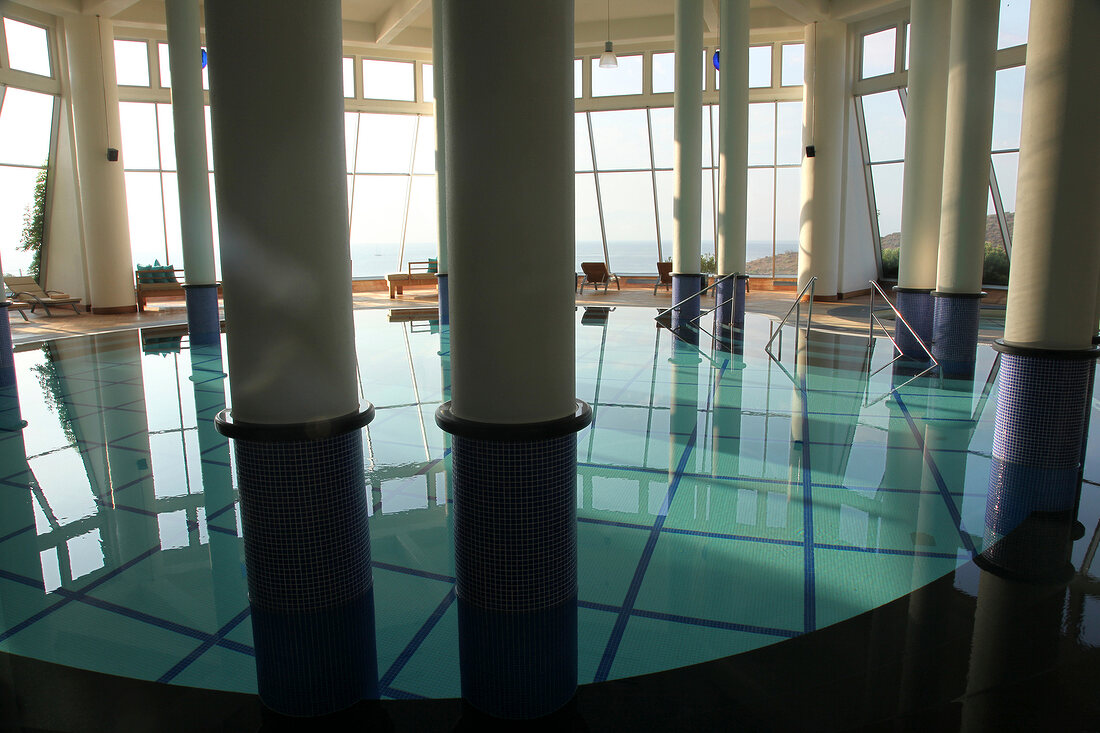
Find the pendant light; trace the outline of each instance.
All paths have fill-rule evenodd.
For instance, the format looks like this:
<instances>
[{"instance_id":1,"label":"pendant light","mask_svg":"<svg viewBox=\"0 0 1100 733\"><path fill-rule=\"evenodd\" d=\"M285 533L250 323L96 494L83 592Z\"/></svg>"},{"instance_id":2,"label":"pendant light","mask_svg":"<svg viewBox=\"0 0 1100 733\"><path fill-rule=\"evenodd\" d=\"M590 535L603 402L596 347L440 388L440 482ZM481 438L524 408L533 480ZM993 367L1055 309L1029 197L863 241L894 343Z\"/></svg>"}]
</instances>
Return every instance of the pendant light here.
<instances>
[{"instance_id":1,"label":"pendant light","mask_svg":"<svg viewBox=\"0 0 1100 733\"><path fill-rule=\"evenodd\" d=\"M617 60L613 50L613 45L610 39L610 0L607 1L607 40L605 44L605 52L600 56L599 68L613 69L618 67Z\"/></svg>"}]
</instances>

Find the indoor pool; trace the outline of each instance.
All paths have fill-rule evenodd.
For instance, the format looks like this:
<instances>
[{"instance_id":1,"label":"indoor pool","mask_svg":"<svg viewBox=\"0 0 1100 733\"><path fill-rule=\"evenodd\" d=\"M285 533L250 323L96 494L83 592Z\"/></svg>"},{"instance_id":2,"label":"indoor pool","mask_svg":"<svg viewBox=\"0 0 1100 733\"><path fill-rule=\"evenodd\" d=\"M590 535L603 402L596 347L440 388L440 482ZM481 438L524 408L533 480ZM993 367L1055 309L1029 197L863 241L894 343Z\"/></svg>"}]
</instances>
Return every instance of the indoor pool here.
<instances>
[{"instance_id":1,"label":"indoor pool","mask_svg":"<svg viewBox=\"0 0 1100 733\"><path fill-rule=\"evenodd\" d=\"M807 344L785 326L772 360L763 348L777 326L768 318L749 314L742 355L677 343L668 330L656 327L652 308L577 309L577 396L593 406L594 425L578 434L579 682L587 683L639 675L736 654L813 632L887 603L963 566L990 541L985 522L997 388L997 353L981 346L973 382L894 376L889 341L813 329ZM182 329L156 329L59 340L16 351L19 409L26 429L0 433L0 651L121 676L196 687L255 693L256 674L231 447L213 427L213 416L231 402L221 350L190 349ZM433 414L443 399L448 343L437 322L402 311L361 310L354 313L362 393L378 410L365 439L380 690L388 698L456 697L461 695L446 434L436 427ZM1096 515L1094 491L1088 491L1081 511ZM1088 463L1084 478L1100 479L1100 466Z\"/></svg>"}]
</instances>

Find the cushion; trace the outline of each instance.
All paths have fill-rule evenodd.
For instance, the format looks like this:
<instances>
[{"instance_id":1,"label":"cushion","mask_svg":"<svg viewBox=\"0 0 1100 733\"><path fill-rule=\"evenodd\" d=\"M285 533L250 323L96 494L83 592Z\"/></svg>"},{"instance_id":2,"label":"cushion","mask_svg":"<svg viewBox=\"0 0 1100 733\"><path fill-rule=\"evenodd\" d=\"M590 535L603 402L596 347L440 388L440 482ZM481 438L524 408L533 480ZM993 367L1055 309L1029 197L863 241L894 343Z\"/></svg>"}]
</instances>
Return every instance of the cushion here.
<instances>
[{"instance_id":1,"label":"cushion","mask_svg":"<svg viewBox=\"0 0 1100 733\"><path fill-rule=\"evenodd\" d=\"M155 273L151 272L153 265L136 265L137 277L137 282L140 284L148 284L154 282Z\"/></svg>"},{"instance_id":2,"label":"cushion","mask_svg":"<svg viewBox=\"0 0 1100 733\"><path fill-rule=\"evenodd\" d=\"M438 262L437 258L428 258L427 273L438 273Z\"/></svg>"}]
</instances>

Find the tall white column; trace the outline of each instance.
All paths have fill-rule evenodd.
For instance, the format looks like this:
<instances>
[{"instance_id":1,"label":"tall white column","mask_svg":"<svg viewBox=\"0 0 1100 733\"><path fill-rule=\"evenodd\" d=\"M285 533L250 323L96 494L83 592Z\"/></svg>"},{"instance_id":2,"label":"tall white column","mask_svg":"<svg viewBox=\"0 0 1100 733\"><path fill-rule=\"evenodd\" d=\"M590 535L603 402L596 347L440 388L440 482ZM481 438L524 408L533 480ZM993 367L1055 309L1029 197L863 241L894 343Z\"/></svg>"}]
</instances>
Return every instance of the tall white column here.
<instances>
[{"instance_id":1,"label":"tall white column","mask_svg":"<svg viewBox=\"0 0 1100 733\"><path fill-rule=\"evenodd\" d=\"M943 51L945 40L950 37L950 3L943 0L912 0L910 7L910 66L908 74L908 102L906 112L906 137L902 213L902 231L897 296L899 310L924 342L930 343L932 335L933 303L931 292L936 286L936 279L942 194L948 70L948 57ZM895 336L903 352L910 356L925 356L899 321Z\"/></svg>"},{"instance_id":2,"label":"tall white column","mask_svg":"<svg viewBox=\"0 0 1100 733\"><path fill-rule=\"evenodd\" d=\"M933 326L933 352L946 376L972 377L979 322L993 113L999 0L968 0L952 4L948 92L946 119L940 232Z\"/></svg>"},{"instance_id":3,"label":"tall white column","mask_svg":"<svg viewBox=\"0 0 1100 733\"><path fill-rule=\"evenodd\" d=\"M78 176L89 283L89 304L93 313L115 313L136 311L136 303L123 165L125 150L114 160L109 160L108 149L118 150L122 147L111 21L94 16L65 16L64 25L74 127Z\"/></svg>"},{"instance_id":4,"label":"tall white column","mask_svg":"<svg viewBox=\"0 0 1100 733\"><path fill-rule=\"evenodd\" d=\"M689 298L701 289L700 264L701 246L702 66L703 0L677 0L675 7L674 178L674 224L672 301L677 304L688 299L673 312L673 328L685 338L698 337L694 330L681 331L680 324L695 325L699 312L699 297Z\"/></svg>"},{"instance_id":5,"label":"tall white column","mask_svg":"<svg viewBox=\"0 0 1100 733\"><path fill-rule=\"evenodd\" d=\"M732 323L739 327L743 326L745 287L747 283L746 266L748 109L748 74L749 0L723 0L720 7L720 70L722 81L719 92L719 202L717 272L719 276L738 274L738 279L721 282L718 288L718 302L724 305L719 309L721 323Z\"/></svg>"},{"instance_id":6,"label":"tall white column","mask_svg":"<svg viewBox=\"0 0 1100 733\"><path fill-rule=\"evenodd\" d=\"M200 14L198 0L165 0L165 6L170 57L172 107L186 292L190 338L192 342L210 343L220 339L220 331L213 245L201 61Z\"/></svg>"},{"instance_id":7,"label":"tall white column","mask_svg":"<svg viewBox=\"0 0 1100 733\"><path fill-rule=\"evenodd\" d=\"M805 38L805 62L803 116L803 157L801 175L801 211L799 245L799 288L816 275L815 297L835 298L839 289L840 224L845 141L845 112L849 99L847 59L847 25L836 21L820 21L806 27Z\"/></svg>"},{"instance_id":8,"label":"tall white column","mask_svg":"<svg viewBox=\"0 0 1100 733\"><path fill-rule=\"evenodd\" d=\"M436 132L436 153L435 158L437 182L438 261L437 280L440 322L445 325L449 323L449 269L448 246L446 170L445 151L446 147L445 82L445 69L443 65L443 0L432 0L432 26L433 36L432 45L434 112Z\"/></svg>"}]
</instances>

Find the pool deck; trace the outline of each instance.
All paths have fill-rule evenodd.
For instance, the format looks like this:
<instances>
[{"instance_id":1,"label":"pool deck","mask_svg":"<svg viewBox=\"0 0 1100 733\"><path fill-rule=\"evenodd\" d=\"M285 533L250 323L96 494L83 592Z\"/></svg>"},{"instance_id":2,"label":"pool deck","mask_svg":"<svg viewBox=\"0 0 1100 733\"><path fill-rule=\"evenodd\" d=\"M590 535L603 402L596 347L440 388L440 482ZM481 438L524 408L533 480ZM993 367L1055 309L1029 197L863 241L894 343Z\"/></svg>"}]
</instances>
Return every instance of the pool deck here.
<instances>
[{"instance_id":1,"label":"pool deck","mask_svg":"<svg viewBox=\"0 0 1100 733\"><path fill-rule=\"evenodd\" d=\"M98 334L140 328L186 324L186 310L183 298L158 300L150 303L144 312L112 315L77 314L56 309L52 317L27 311L29 321L24 321L15 310L9 312L13 342L17 347L69 336ZM837 302L814 302L814 327L850 333L865 333L868 327L868 295L861 295ZM670 294L662 290L656 295L647 287L605 292L589 290L576 296L577 307L607 306L612 307L668 308L672 303ZM403 295L391 300L387 291L356 292L353 296L354 309L396 309L437 307L437 294L434 290L409 290ZM794 293L779 291L751 291L746 298L747 312L767 315L779 321L786 314L794 298ZM983 307L979 341L986 344L1003 335L1004 307ZM894 313L887 311L879 316L886 323L892 322Z\"/></svg>"}]
</instances>

